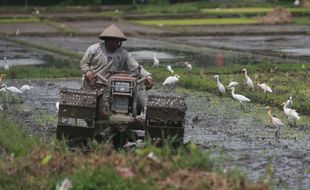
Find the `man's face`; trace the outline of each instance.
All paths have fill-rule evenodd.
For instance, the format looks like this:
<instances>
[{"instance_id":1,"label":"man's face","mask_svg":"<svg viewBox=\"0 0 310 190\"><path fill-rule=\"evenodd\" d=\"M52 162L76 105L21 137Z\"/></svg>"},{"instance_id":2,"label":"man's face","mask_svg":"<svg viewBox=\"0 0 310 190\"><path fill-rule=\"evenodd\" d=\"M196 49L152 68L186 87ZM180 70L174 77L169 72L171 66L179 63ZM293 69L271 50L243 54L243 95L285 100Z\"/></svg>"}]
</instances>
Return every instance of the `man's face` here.
<instances>
[{"instance_id":1,"label":"man's face","mask_svg":"<svg viewBox=\"0 0 310 190\"><path fill-rule=\"evenodd\" d=\"M117 38L109 38L105 40L106 47L108 51L113 52L114 52L118 49L116 48L119 48L121 40Z\"/></svg>"}]
</instances>

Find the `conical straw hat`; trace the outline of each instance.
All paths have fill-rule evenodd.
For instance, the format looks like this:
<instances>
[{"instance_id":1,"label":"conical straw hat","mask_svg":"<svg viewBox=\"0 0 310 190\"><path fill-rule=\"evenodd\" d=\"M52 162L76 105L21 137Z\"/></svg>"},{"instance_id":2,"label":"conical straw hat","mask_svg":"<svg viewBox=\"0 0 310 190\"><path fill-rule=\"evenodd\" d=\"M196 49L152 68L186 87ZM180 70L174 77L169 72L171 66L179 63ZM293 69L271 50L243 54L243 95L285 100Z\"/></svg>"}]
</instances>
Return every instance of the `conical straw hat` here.
<instances>
[{"instance_id":1,"label":"conical straw hat","mask_svg":"<svg viewBox=\"0 0 310 190\"><path fill-rule=\"evenodd\" d=\"M123 33L118 27L113 24L108 27L99 35L99 39L104 40L107 38L118 38L123 41L127 40L127 39Z\"/></svg>"}]
</instances>

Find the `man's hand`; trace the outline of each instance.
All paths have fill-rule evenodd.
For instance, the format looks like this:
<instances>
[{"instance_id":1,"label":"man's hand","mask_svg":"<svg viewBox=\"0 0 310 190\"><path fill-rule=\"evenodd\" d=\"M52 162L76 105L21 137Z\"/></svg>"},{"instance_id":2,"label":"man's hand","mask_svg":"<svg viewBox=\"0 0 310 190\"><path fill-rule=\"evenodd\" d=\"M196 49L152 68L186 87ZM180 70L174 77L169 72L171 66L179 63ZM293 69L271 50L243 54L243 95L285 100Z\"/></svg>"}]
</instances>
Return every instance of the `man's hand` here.
<instances>
[{"instance_id":1,"label":"man's hand","mask_svg":"<svg viewBox=\"0 0 310 190\"><path fill-rule=\"evenodd\" d=\"M95 77L91 72L87 72L86 75L87 80L91 83L94 81Z\"/></svg>"},{"instance_id":2,"label":"man's hand","mask_svg":"<svg viewBox=\"0 0 310 190\"><path fill-rule=\"evenodd\" d=\"M152 79L153 78L146 78L144 82L144 83L146 86L146 90L147 90L151 89L154 83Z\"/></svg>"}]
</instances>

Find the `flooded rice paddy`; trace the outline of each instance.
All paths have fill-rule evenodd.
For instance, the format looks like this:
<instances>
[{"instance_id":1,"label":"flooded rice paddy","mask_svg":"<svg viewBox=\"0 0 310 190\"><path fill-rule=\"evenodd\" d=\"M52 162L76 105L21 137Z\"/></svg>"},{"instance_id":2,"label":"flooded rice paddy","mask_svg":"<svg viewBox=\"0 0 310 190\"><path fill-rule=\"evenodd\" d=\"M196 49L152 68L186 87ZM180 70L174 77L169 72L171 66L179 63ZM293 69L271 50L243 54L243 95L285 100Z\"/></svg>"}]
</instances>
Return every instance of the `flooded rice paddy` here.
<instances>
[{"instance_id":1,"label":"flooded rice paddy","mask_svg":"<svg viewBox=\"0 0 310 190\"><path fill-rule=\"evenodd\" d=\"M186 98L187 106L185 130L185 142L191 142L199 144L206 149L212 148L212 154L219 157L224 156L224 164L227 169L237 168L248 175L253 180L258 180L267 175L267 168L272 167L274 174L274 183L279 184L280 188L299 189L308 189L310 182L310 163L310 145L309 120L309 116L302 116L304 119L297 123L300 128L296 128L287 126L281 132L281 137L280 142L276 140L274 135L276 129L267 122L267 117L265 106L256 104L246 104L247 113L243 112L238 103L228 96L222 99L213 94L202 92L191 91L179 88L176 93L183 95ZM12 97L6 98L7 104L3 98L1 103L7 105L7 117L15 117L16 113L30 134L36 133L41 135L43 139L47 139L54 134L57 121L57 116L55 104L59 99L59 90L61 87L80 88L81 83L81 79L70 79L42 80L38 79L36 80L20 80L6 81L9 86L13 85L19 87L24 84L31 84L35 88L20 96L22 102L18 103L12 101ZM286 122L280 109L273 112ZM150 92L157 91L163 91L162 87L157 86ZM18 112L15 110L23 110Z\"/></svg>"},{"instance_id":2,"label":"flooded rice paddy","mask_svg":"<svg viewBox=\"0 0 310 190\"><path fill-rule=\"evenodd\" d=\"M185 143L189 141L199 144L206 149L212 148L212 153L219 156L223 154L226 158L223 164L228 168L237 168L248 175L253 180L258 180L262 177L267 175L267 170L271 167L274 174L275 183L281 188L296 189L308 189L310 185L310 120L309 116L302 115L297 127L285 127L281 132L281 141L276 141L274 135L275 130L267 121L265 106L251 103L246 105L247 113L242 111L238 102L236 102L228 95L222 99L213 94L205 92L190 91L179 88L176 92L185 96L188 108L186 115ZM31 84L35 88L17 97L13 97L7 94L2 98L0 103L6 105L7 118L18 116L30 134L37 133L47 139L54 134L57 120L55 103L59 100L59 88L64 87L79 88L81 84L81 79L60 79L50 80L39 79L35 80L6 80L8 86L13 85L19 87L24 84ZM138 59L151 64L154 52L166 64L188 61L192 61L196 65L213 65L217 54L221 55L227 64L237 63L242 64L256 64L264 57L249 53L242 53L229 50L220 50L203 47L201 51L189 51L180 45L173 45L174 40L183 42L187 45L193 43L203 43L218 44L218 49L225 44L218 39L204 38L193 38L191 42L186 43L186 38L170 39L171 43L164 42L156 39L143 39L133 38L124 43L124 47ZM42 38L36 37L26 37L22 39L41 44L48 44L82 53L92 44L98 42L98 38L77 37L73 38L59 37ZM7 56L13 65L15 59L44 61L44 52L34 50L8 42L1 41L0 52L1 57ZM270 46L263 43L259 46L255 47L262 39L258 37L244 43L238 39L226 40L229 47L248 49L254 48L258 51ZM307 49L307 45L301 45L291 39L291 45L282 50L301 48ZM274 109L274 113L287 123L281 110ZM282 38L278 38L275 42L273 48L279 50L277 43ZM156 86L152 91L162 91L161 86ZM302 53L301 58L307 55ZM23 101L14 101L19 98Z\"/></svg>"}]
</instances>

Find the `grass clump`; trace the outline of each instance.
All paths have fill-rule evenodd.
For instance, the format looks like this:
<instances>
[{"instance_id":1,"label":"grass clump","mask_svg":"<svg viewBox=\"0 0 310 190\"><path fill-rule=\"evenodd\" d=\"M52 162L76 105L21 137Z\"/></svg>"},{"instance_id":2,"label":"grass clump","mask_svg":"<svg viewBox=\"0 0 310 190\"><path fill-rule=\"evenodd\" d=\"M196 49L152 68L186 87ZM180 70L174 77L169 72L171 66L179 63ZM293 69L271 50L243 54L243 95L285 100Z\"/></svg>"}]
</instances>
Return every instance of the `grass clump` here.
<instances>
[{"instance_id":1,"label":"grass clump","mask_svg":"<svg viewBox=\"0 0 310 190\"><path fill-rule=\"evenodd\" d=\"M15 123L11 121L7 121L3 116L1 113L0 118L0 132L1 130L0 137L0 154L4 155L9 154L7 155L20 156L25 155L30 152L39 144L39 140L35 138L29 137L21 127L20 125Z\"/></svg>"},{"instance_id":2,"label":"grass clump","mask_svg":"<svg viewBox=\"0 0 310 190\"><path fill-rule=\"evenodd\" d=\"M40 20L36 18L6 18L4 19L0 19L0 24L9 24L24 23L36 23L40 22Z\"/></svg>"},{"instance_id":3,"label":"grass clump","mask_svg":"<svg viewBox=\"0 0 310 190\"><path fill-rule=\"evenodd\" d=\"M161 20L136 20L130 21L137 24L148 25L160 25L177 26L196 25L218 25L233 24L231 25L240 24L257 24L258 22L258 20L250 18L209 18L205 19L187 19Z\"/></svg>"}]
</instances>

